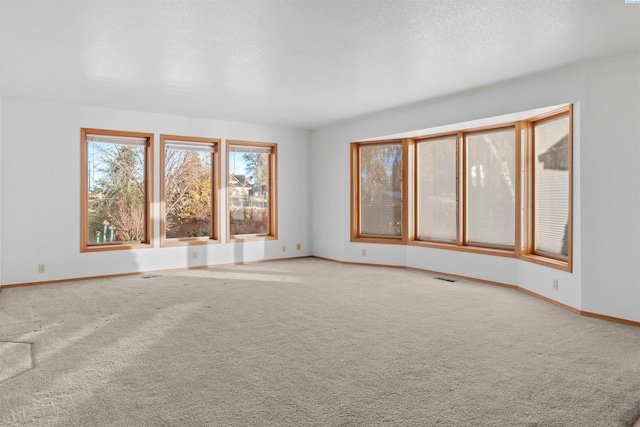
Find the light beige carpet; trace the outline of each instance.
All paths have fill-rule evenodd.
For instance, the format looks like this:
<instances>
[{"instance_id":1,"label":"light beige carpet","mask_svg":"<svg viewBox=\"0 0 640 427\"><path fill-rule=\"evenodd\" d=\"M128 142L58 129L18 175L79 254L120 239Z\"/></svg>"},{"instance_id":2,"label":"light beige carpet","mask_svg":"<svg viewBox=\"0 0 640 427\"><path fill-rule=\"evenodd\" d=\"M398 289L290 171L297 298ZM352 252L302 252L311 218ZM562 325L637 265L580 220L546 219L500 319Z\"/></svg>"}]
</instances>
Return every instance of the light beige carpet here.
<instances>
[{"instance_id":1,"label":"light beige carpet","mask_svg":"<svg viewBox=\"0 0 640 427\"><path fill-rule=\"evenodd\" d=\"M0 361L19 358L25 347L10 343L31 344L35 368L23 362L24 373L4 372L0 386L0 426L352 426L390 425L399 426L630 426L640 413L640 328L579 316L515 290L469 282L447 283L424 273L395 269L344 265L308 258L284 261L139 276L7 289L0 291L0 322L11 334L0 337ZM12 329L11 325L39 325L30 332Z\"/></svg>"}]
</instances>

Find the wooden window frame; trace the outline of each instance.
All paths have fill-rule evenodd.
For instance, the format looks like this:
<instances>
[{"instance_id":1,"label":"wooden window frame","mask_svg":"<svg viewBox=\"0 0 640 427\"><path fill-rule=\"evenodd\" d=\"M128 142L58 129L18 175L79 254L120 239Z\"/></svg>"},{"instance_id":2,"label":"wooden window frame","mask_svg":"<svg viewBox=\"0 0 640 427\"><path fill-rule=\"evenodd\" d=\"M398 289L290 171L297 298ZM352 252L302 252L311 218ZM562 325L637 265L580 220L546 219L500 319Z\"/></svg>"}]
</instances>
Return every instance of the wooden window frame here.
<instances>
[{"instance_id":1,"label":"wooden window frame","mask_svg":"<svg viewBox=\"0 0 640 427\"><path fill-rule=\"evenodd\" d=\"M409 223L410 219L409 210L408 199L407 195L410 189L409 184L409 171L407 159L413 151L413 146L410 140L406 139L393 139L368 142L355 142L351 143L351 189L350 238L351 242L366 243L401 244L406 244L409 240ZM362 236L360 229L360 193L361 189L360 174L360 147L379 145L388 145L390 144L400 144L402 151L402 158L401 167L402 179L401 218L402 222L401 229L401 235L397 237L391 236Z\"/></svg>"},{"instance_id":2,"label":"wooden window frame","mask_svg":"<svg viewBox=\"0 0 640 427\"><path fill-rule=\"evenodd\" d=\"M269 142L260 142L236 140L227 140L225 152L226 154L226 172L224 189L225 193L226 207L226 241L232 243L256 241L278 240L278 221L277 194L278 186L277 184L278 144ZM256 147L269 148L271 151L269 158L269 234L252 234L230 235L230 225L231 217L229 213L229 206L228 177L230 172L229 163L229 155L231 147Z\"/></svg>"},{"instance_id":3,"label":"wooden window frame","mask_svg":"<svg viewBox=\"0 0 640 427\"><path fill-rule=\"evenodd\" d=\"M519 141L517 137L517 123L507 123L498 125L487 127L466 130L459 133L459 140L460 148L458 151L459 160L461 167L460 179L462 186L462 196L460 197L459 212L462 231L458 245L470 248L479 248L483 250L487 249L492 251L498 251L511 254L515 253L515 249L518 240L514 238L514 247L510 247L499 245L494 245L485 243L468 241L468 199L469 195L468 184L469 180L468 171L468 157L467 136L477 134L513 129L514 133L516 150L514 154L515 158L515 170L519 171L518 156L518 151ZM514 235L517 235L517 204L514 208ZM516 178L516 201L518 198L518 193L520 188Z\"/></svg>"},{"instance_id":4,"label":"wooden window frame","mask_svg":"<svg viewBox=\"0 0 640 427\"><path fill-rule=\"evenodd\" d=\"M572 272L573 250L573 184L574 180L573 159L573 105L569 105L558 110L553 111L546 114L534 117L524 122L522 130L523 138L526 139L524 160L526 164L524 203L526 207L523 220L526 225L522 243L520 258L530 262L565 271ZM535 151L534 128L536 124L556 119L567 115L569 119L569 197L567 237L567 256L563 257L545 252L537 251L535 247L535 163L537 157Z\"/></svg>"},{"instance_id":5,"label":"wooden window frame","mask_svg":"<svg viewBox=\"0 0 640 427\"><path fill-rule=\"evenodd\" d=\"M149 248L153 247L153 214L152 210L153 194L153 165L154 133L148 133L87 128L81 128L81 163L80 192L81 196L80 229L80 252L92 252ZM119 242L90 244L88 240L88 193L89 189L88 180L88 150L86 138L88 134L92 134L109 137L142 138L147 140L145 148L145 198L144 202L145 206L145 240L138 242Z\"/></svg>"},{"instance_id":6,"label":"wooden window frame","mask_svg":"<svg viewBox=\"0 0 640 427\"><path fill-rule=\"evenodd\" d=\"M220 243L220 223L219 219L220 181L220 159L221 139L199 137L181 136L160 134L160 167L162 171L160 175L160 204L161 208L160 223L160 247L184 246L214 244ZM211 236L197 237L166 238L165 224L166 218L165 204L166 200L165 189L165 158L166 154L165 141L176 141L188 143L213 144L214 148L211 160L211 174L212 178L211 187L211 209L212 213L211 224L211 228L212 232Z\"/></svg>"},{"instance_id":7,"label":"wooden window frame","mask_svg":"<svg viewBox=\"0 0 640 427\"><path fill-rule=\"evenodd\" d=\"M414 137L409 139L397 139L356 142L350 144L351 160L350 193L350 241L359 243L400 244L513 258L535 263L568 272L572 272L573 244L573 108L571 104L549 112L521 120L493 125ZM466 135L475 133L514 128L516 149L515 154L515 185L516 189L515 212L515 246L511 248L473 243L467 245L467 204ZM570 152L569 167L569 220L567 236L568 257L556 257L551 254L534 251L535 234L534 211L534 180L535 159L533 135L534 124L554 119L568 114L570 120L569 147ZM418 205L419 198L417 187L419 166L417 156L417 144L424 140L455 136L457 137L457 242L451 242L423 239L418 238ZM377 237L361 236L359 228L360 218L360 175L359 148L364 145L397 143L402 141L403 151L402 167L403 173L402 224L402 237Z\"/></svg>"},{"instance_id":8,"label":"wooden window frame","mask_svg":"<svg viewBox=\"0 0 640 427\"><path fill-rule=\"evenodd\" d=\"M506 248L501 246L477 243L467 243L467 169L466 136L470 134L514 128L516 139L516 171L519 167L520 141L518 137L518 122L509 122L501 124L464 129L456 132L449 132L417 137L412 140L416 145L422 141L456 136L457 145L456 170L457 182L457 238L455 242L451 242L423 239L418 238L418 225L415 219L413 234L408 242L410 245L449 250L514 258L516 254L515 248ZM515 218L514 234L520 225L519 216L518 195L516 195ZM414 218L418 218L418 202L419 194L415 190L413 197L415 208L413 212ZM413 181L417 182L417 174L419 170L418 159L416 155L411 161L414 165L415 173ZM516 189L520 189L520 182L516 173ZM518 247L518 239L516 234L515 247Z\"/></svg>"}]
</instances>

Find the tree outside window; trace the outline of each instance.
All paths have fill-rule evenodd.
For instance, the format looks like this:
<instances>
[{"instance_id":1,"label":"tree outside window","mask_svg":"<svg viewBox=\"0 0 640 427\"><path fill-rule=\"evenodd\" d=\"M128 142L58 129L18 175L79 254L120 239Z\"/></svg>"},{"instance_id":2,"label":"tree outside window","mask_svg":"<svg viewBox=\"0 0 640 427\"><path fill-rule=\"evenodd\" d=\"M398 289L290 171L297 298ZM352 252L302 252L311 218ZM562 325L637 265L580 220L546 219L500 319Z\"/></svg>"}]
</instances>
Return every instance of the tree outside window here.
<instances>
[{"instance_id":1,"label":"tree outside window","mask_svg":"<svg viewBox=\"0 0 640 427\"><path fill-rule=\"evenodd\" d=\"M188 137L176 137L161 135L161 148L164 171L162 183L163 228L164 232L162 244L193 243L198 240L208 241L216 238L214 190L216 180L218 140Z\"/></svg>"},{"instance_id":2,"label":"tree outside window","mask_svg":"<svg viewBox=\"0 0 640 427\"><path fill-rule=\"evenodd\" d=\"M82 207L82 219L81 246L83 251L95 249L100 250L129 248L136 245L149 244L151 237L150 203L151 195L151 173L149 156L153 135L127 132L82 129Z\"/></svg>"},{"instance_id":3,"label":"tree outside window","mask_svg":"<svg viewBox=\"0 0 640 427\"><path fill-rule=\"evenodd\" d=\"M363 236L394 237L400 237L402 233L402 143L390 143L388 144L364 144L359 146L358 154L359 158L359 235Z\"/></svg>"}]
</instances>

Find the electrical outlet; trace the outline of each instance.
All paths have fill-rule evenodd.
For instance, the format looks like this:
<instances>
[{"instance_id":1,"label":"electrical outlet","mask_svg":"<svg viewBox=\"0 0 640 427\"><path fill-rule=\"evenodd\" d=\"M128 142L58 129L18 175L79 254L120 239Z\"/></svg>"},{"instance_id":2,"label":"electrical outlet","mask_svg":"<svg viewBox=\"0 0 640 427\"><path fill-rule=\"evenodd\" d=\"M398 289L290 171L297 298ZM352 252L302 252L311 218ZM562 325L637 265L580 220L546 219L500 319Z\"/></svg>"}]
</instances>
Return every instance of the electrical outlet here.
<instances>
[{"instance_id":1,"label":"electrical outlet","mask_svg":"<svg viewBox=\"0 0 640 427\"><path fill-rule=\"evenodd\" d=\"M45 264L39 264L38 268L38 272L41 273L45 273Z\"/></svg>"},{"instance_id":2,"label":"electrical outlet","mask_svg":"<svg viewBox=\"0 0 640 427\"><path fill-rule=\"evenodd\" d=\"M286 252L286 245L282 245L282 252Z\"/></svg>"},{"instance_id":3,"label":"electrical outlet","mask_svg":"<svg viewBox=\"0 0 640 427\"><path fill-rule=\"evenodd\" d=\"M367 256L367 251L366 249L362 249L362 256Z\"/></svg>"},{"instance_id":4,"label":"electrical outlet","mask_svg":"<svg viewBox=\"0 0 640 427\"><path fill-rule=\"evenodd\" d=\"M298 242L296 248L299 252L301 249L301 244L299 243Z\"/></svg>"},{"instance_id":5,"label":"electrical outlet","mask_svg":"<svg viewBox=\"0 0 640 427\"><path fill-rule=\"evenodd\" d=\"M198 257L198 253L196 251L192 251L194 252L191 252L191 258L192 260L196 260Z\"/></svg>"},{"instance_id":6,"label":"electrical outlet","mask_svg":"<svg viewBox=\"0 0 640 427\"><path fill-rule=\"evenodd\" d=\"M557 291L558 289L558 279L554 279L553 282L553 289Z\"/></svg>"}]
</instances>

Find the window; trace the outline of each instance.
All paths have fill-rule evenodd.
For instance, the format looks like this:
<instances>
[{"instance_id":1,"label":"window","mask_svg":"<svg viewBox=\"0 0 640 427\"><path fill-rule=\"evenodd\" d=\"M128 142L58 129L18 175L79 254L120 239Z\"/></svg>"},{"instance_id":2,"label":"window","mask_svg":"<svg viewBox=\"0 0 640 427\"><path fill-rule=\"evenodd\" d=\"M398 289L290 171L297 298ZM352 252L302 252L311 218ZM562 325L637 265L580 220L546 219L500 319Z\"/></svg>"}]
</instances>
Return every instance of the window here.
<instances>
[{"instance_id":1,"label":"window","mask_svg":"<svg viewBox=\"0 0 640 427\"><path fill-rule=\"evenodd\" d=\"M152 229L151 206L153 185L151 154L153 150L153 134L91 129L82 128L81 135L81 252L138 248L151 246L153 233Z\"/></svg>"},{"instance_id":2,"label":"window","mask_svg":"<svg viewBox=\"0 0 640 427\"><path fill-rule=\"evenodd\" d=\"M458 202L457 135L421 140L416 143L417 175L416 189L418 218L417 219L417 239L424 240L457 243L458 235L457 229L458 225Z\"/></svg>"},{"instance_id":3,"label":"window","mask_svg":"<svg viewBox=\"0 0 640 427\"><path fill-rule=\"evenodd\" d=\"M516 157L515 146L515 128L470 133L465 135L466 173L465 185L466 189L466 237L465 244L483 246L513 248L515 244Z\"/></svg>"},{"instance_id":4,"label":"window","mask_svg":"<svg viewBox=\"0 0 640 427\"><path fill-rule=\"evenodd\" d=\"M357 142L351 143L351 242L401 243L518 258L571 272L572 205L572 105L554 111L511 123L503 123L476 129L461 129L454 132L402 140Z\"/></svg>"},{"instance_id":5,"label":"window","mask_svg":"<svg viewBox=\"0 0 640 427\"><path fill-rule=\"evenodd\" d=\"M160 135L160 153L163 172L160 185L162 214L161 219L161 246L205 244L217 241L219 228L216 219L217 201L215 197L218 193L219 183L218 175L219 167L219 140L215 139Z\"/></svg>"},{"instance_id":6,"label":"window","mask_svg":"<svg viewBox=\"0 0 640 427\"><path fill-rule=\"evenodd\" d=\"M569 257L570 237L571 185L571 122L569 114L564 113L532 123L533 133L534 166L533 171L534 176L533 189L533 253L564 260Z\"/></svg>"},{"instance_id":7,"label":"window","mask_svg":"<svg viewBox=\"0 0 640 427\"><path fill-rule=\"evenodd\" d=\"M402 239L403 211L402 205L403 183L403 143L397 141L371 144L367 143L352 143L352 161L356 163L352 173L358 174L352 179L356 184L352 196L355 208L355 215L352 214L352 238L358 239L363 238Z\"/></svg>"},{"instance_id":8,"label":"window","mask_svg":"<svg viewBox=\"0 0 640 427\"><path fill-rule=\"evenodd\" d=\"M277 145L272 143L262 143L238 141L227 141L227 182L228 234L229 240L277 239L276 195L277 189L276 179Z\"/></svg>"}]
</instances>

